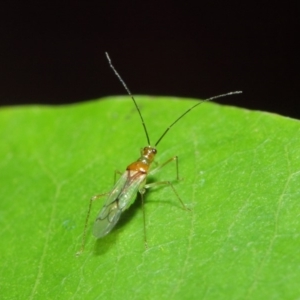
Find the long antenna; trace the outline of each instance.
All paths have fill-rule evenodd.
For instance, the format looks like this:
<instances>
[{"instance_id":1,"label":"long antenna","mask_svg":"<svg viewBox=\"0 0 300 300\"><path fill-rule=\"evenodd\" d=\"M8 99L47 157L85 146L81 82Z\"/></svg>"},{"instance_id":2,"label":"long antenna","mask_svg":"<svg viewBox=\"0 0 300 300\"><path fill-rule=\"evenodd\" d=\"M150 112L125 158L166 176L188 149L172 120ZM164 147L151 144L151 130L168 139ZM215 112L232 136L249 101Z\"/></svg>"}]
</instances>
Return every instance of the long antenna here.
<instances>
[{"instance_id":1,"label":"long antenna","mask_svg":"<svg viewBox=\"0 0 300 300\"><path fill-rule=\"evenodd\" d=\"M134 98L126 84L114 67L112 64L111 60L107 52L105 52L107 58L110 66L126 90L129 95L132 99L138 112L141 119L142 125L143 125L147 140L149 146L151 145L149 136L145 123L139 108ZM173 125L172 123L171 127Z\"/></svg>"},{"instance_id":2,"label":"long antenna","mask_svg":"<svg viewBox=\"0 0 300 300\"><path fill-rule=\"evenodd\" d=\"M164 132L155 144L155 148L157 146L162 139L173 126L174 125L182 118L188 113L196 107L201 104L208 101L219 98L231 95L238 94L242 93L242 91L233 91L235 92L230 92L228 93L215 96L212 97L201 101L190 108L175 120Z\"/></svg>"}]
</instances>

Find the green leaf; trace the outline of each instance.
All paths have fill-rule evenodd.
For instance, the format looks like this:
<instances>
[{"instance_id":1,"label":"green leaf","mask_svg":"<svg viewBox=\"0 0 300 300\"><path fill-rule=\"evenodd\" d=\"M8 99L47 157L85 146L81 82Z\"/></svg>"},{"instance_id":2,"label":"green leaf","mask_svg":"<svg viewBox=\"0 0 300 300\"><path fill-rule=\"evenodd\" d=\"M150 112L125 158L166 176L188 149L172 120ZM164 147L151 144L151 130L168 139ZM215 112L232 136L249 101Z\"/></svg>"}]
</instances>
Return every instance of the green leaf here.
<instances>
[{"instance_id":1,"label":"green leaf","mask_svg":"<svg viewBox=\"0 0 300 300\"><path fill-rule=\"evenodd\" d=\"M159 187L147 191L145 208L148 249L144 247L142 204L138 199L122 216L120 221L108 236L96 241L91 233L92 224L106 198L101 198L93 203L85 251L80 257L74 256L80 247L90 196L111 191L115 170L124 171L127 165L139 158L140 148L147 145L141 122L134 106L127 97L115 97L81 104L54 107L38 106L2 108L0 112L0 179L0 227L0 287L1 299L294 299L299 298L300 267L300 220L299 216L300 148L300 125L298 121L276 115L205 103L191 112L172 128L158 146L157 162L163 162L178 154L181 181L174 183L176 190L191 212L182 209L180 203L169 187ZM143 97L136 97L149 131L152 143L156 141L171 122L196 102L172 98ZM172 180L176 177L174 164L170 163L150 180Z\"/></svg>"}]
</instances>

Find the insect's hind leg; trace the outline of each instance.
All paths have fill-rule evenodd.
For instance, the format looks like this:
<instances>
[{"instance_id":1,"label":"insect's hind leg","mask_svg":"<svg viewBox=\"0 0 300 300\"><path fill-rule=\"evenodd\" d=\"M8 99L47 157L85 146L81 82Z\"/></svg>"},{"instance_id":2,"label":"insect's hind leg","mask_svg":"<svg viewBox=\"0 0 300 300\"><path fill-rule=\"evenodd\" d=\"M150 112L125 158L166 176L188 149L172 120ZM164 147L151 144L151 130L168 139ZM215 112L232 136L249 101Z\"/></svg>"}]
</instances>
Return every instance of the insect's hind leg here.
<instances>
[{"instance_id":1,"label":"insect's hind leg","mask_svg":"<svg viewBox=\"0 0 300 300\"><path fill-rule=\"evenodd\" d=\"M76 256L80 256L84 250L86 239L87 228L91 210L93 201L94 201L110 193L103 193L94 196L90 199L89 204L88 210L86 218L83 232L82 243L80 249L76 254Z\"/></svg>"}]
</instances>

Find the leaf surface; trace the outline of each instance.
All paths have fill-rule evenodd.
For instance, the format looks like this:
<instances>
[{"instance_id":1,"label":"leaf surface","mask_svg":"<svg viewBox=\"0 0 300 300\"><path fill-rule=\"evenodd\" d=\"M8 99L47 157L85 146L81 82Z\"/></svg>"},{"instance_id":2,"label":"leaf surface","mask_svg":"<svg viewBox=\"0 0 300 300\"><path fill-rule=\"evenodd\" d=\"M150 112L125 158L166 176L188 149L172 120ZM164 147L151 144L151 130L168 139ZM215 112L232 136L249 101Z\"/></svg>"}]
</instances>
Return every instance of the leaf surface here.
<instances>
[{"instance_id":1,"label":"leaf surface","mask_svg":"<svg viewBox=\"0 0 300 300\"><path fill-rule=\"evenodd\" d=\"M122 215L120 221L110 234L103 239L95 240L91 233L92 224L106 198L101 198L94 203L88 227L86 250L80 257L74 256L80 247L85 218L91 196L111 191L115 170L125 171L127 165L139 158L140 148L148 144L138 115L128 97L112 97L103 100L57 107L37 106L1 108L0 113L0 181L0 249L0 290L2 299L295 299L299 297L300 259L299 183L300 179L300 121L268 113L251 111L209 103L201 105L182 119L168 133L158 146L157 162L161 163L178 154L181 181L173 183L178 193L191 212L184 211L170 187L159 187L147 191L145 208L148 249L144 248L143 217L140 198ZM196 102L185 99L136 96L143 115L153 144L173 120ZM149 181L175 180L175 166L171 162Z\"/></svg>"}]
</instances>

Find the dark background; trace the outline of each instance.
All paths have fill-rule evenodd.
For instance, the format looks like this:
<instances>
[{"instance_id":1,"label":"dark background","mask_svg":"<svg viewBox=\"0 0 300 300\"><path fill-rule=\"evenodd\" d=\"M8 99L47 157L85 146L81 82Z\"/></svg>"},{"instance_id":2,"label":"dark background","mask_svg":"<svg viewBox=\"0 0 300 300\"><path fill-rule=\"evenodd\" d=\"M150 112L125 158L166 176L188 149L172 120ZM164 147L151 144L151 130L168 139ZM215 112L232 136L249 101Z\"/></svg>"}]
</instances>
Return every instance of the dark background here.
<instances>
[{"instance_id":1,"label":"dark background","mask_svg":"<svg viewBox=\"0 0 300 300\"><path fill-rule=\"evenodd\" d=\"M143 1L76 1L69 2L1 1L0 19L0 105L33 104L60 104L84 101L105 96L126 93L109 67L103 52L108 51L115 66L134 94L168 95L198 98L205 98L231 91L243 90L243 94L220 99L216 102L249 108L274 112L300 119L299 88L299 50L297 46L299 39L299 10L296 3L259 2L258 4L242 2L218 4L214 1L207 2Z\"/></svg>"}]
</instances>

